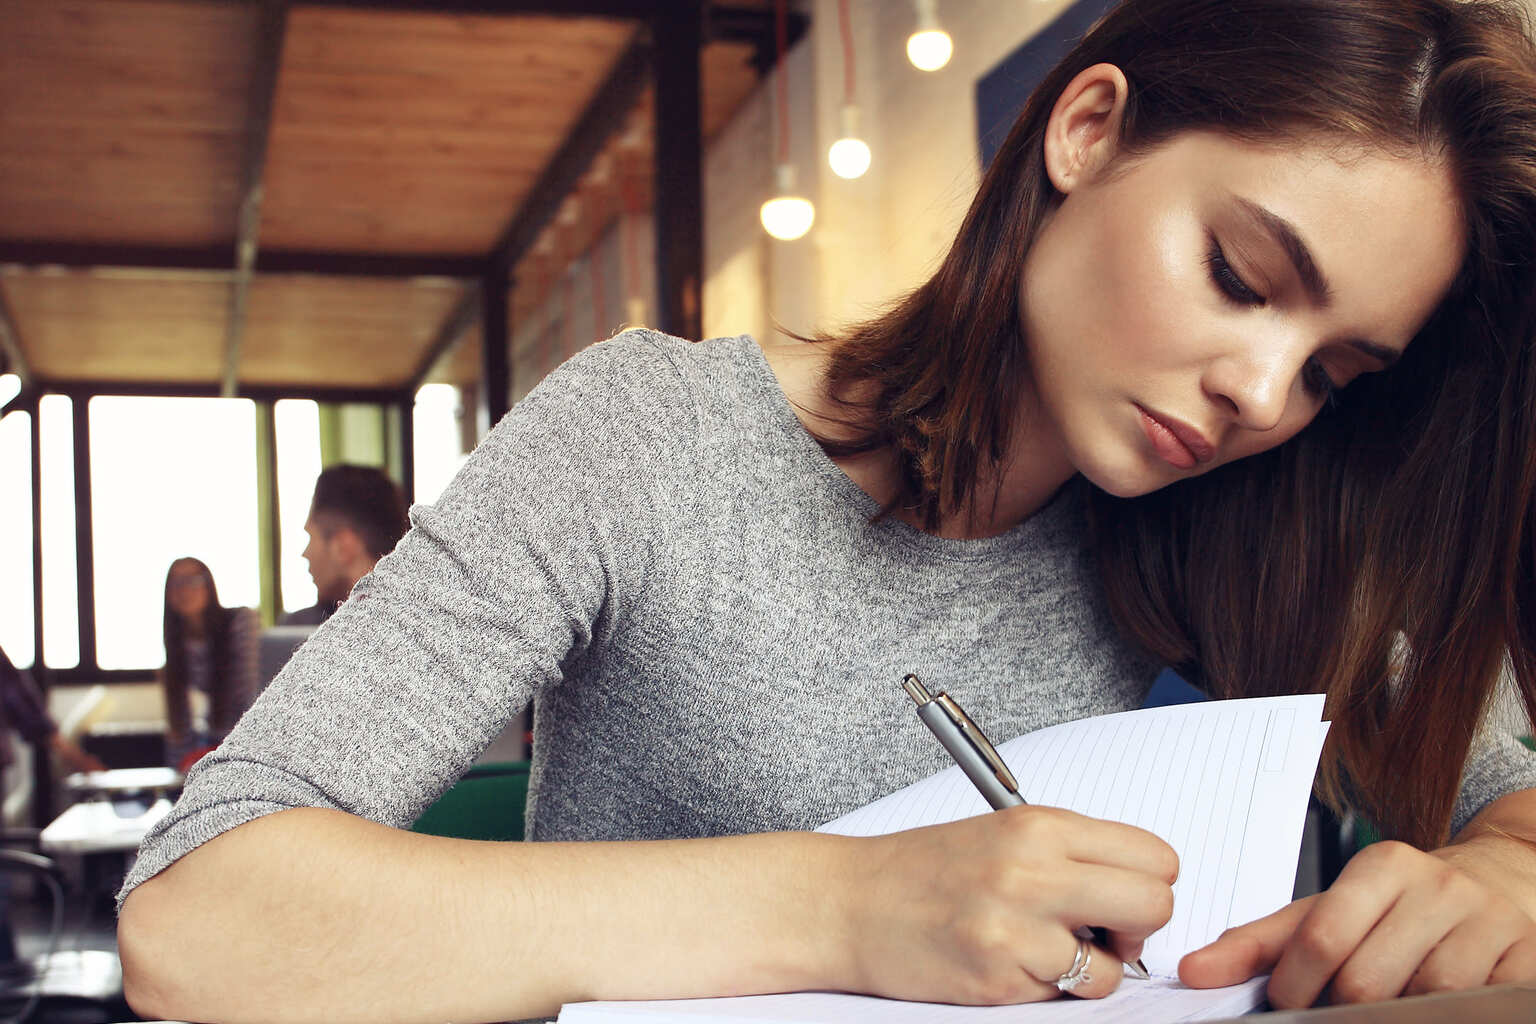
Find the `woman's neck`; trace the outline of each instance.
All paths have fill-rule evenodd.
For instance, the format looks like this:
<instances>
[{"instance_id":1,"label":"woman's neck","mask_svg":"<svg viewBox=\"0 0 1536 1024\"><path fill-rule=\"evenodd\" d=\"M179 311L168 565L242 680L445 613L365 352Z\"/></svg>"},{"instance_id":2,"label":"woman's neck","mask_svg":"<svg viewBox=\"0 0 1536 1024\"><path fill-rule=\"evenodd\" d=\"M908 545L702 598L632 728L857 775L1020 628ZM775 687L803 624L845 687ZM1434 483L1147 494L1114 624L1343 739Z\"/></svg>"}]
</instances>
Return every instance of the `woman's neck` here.
<instances>
[{"instance_id":1,"label":"woman's neck","mask_svg":"<svg viewBox=\"0 0 1536 1024\"><path fill-rule=\"evenodd\" d=\"M1076 472L1064 452L1039 428L1038 419L1022 410L1013 428L1007 457L989 473L984 472L976 489L975 507L946 517L936 529L929 530L915 510L899 509L892 513L899 519L936 536L955 539L976 539L999 535L1020 524L1045 505ZM846 422L847 412L824 393L824 376L831 349L825 345L777 340L761 344L764 354L798 418L812 435L836 440L852 438L854 432ZM899 489L900 467L896 453L887 448L855 455L834 457L833 462L878 503L884 506Z\"/></svg>"}]
</instances>

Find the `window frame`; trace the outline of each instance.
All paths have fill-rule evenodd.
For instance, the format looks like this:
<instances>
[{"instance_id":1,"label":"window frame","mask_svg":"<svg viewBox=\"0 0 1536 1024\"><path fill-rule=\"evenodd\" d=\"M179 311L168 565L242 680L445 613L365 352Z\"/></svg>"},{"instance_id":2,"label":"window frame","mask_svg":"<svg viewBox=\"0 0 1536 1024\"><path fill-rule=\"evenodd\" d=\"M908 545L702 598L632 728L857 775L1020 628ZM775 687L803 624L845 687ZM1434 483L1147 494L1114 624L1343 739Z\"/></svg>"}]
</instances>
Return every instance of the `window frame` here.
<instances>
[{"instance_id":1,"label":"window frame","mask_svg":"<svg viewBox=\"0 0 1536 1024\"><path fill-rule=\"evenodd\" d=\"M33 527L33 602L34 662L29 671L47 684L142 683L156 679L156 669L101 669L97 657L90 435L90 399L97 397L232 397L252 400L256 406L258 445L258 494L264 485L274 497L263 512L272 544L259 546L260 573L266 586L271 586L276 608L281 608L281 537L275 491L277 453L273 438L273 406L281 399L306 399L324 403L373 405L380 408L390 429L398 432L401 484L407 494L414 493L414 446L412 416L416 386L386 391L316 388L239 388L234 395L224 395L216 385L152 385L44 382L7 402L0 413L25 411L32 415L30 495ZM49 394L70 397L74 442L72 454L80 663L72 668L48 668L43 658L41 429L37 429L40 401Z\"/></svg>"}]
</instances>

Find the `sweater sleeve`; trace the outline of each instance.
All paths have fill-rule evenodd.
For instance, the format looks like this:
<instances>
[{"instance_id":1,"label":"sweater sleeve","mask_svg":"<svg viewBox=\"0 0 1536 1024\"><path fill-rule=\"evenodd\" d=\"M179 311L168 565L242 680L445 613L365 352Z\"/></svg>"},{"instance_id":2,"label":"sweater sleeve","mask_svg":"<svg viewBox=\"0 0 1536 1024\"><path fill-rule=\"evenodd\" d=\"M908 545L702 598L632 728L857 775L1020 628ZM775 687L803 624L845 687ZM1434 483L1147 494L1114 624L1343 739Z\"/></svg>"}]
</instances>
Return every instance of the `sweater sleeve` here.
<instances>
[{"instance_id":1,"label":"sweater sleeve","mask_svg":"<svg viewBox=\"0 0 1536 1024\"><path fill-rule=\"evenodd\" d=\"M1512 678L1506 675L1501 681L1494 703L1475 739L1465 764L1451 826L1452 835L1459 831L1480 811L1495 800L1518 790L1536 788L1536 754L1516 737L1531 734L1531 725L1514 691Z\"/></svg>"},{"instance_id":2,"label":"sweater sleeve","mask_svg":"<svg viewBox=\"0 0 1536 1024\"><path fill-rule=\"evenodd\" d=\"M615 627L642 586L658 531L669 528L668 504L686 492L696 415L674 361L678 340L634 330L582 352L550 376L501 421L469 459L435 506L414 506L408 533L300 649L218 749L193 767L176 808L148 834L118 898L201 844L258 816L300 806L335 808L395 827L406 827L465 771L538 689L560 681L563 663Z\"/></svg>"},{"instance_id":3,"label":"sweater sleeve","mask_svg":"<svg viewBox=\"0 0 1536 1024\"><path fill-rule=\"evenodd\" d=\"M0 699L3 703L3 718L26 742L35 743L52 736L57 729L47 711L46 698L30 674L15 668L0 651Z\"/></svg>"}]
</instances>

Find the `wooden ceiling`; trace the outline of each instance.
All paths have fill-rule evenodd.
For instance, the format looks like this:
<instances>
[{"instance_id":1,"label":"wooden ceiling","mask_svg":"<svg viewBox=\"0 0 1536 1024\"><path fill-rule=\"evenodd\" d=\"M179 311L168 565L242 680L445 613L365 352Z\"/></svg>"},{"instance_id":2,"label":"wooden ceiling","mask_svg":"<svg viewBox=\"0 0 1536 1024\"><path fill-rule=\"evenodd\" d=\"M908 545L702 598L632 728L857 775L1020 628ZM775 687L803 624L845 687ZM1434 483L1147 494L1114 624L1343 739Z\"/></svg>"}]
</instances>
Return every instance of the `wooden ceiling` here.
<instances>
[{"instance_id":1,"label":"wooden ceiling","mask_svg":"<svg viewBox=\"0 0 1536 1024\"><path fill-rule=\"evenodd\" d=\"M473 365L463 351L480 347L475 303L488 266L510 270L513 314L534 301L542 273L523 272L539 236L569 194L583 195L577 238L595 239L630 201L650 202L655 102L646 69L664 0L584 0L568 3L329 0L325 5L229 0L0 0L0 358L39 384L223 386L225 391L402 391L428 379L462 379ZM699 127L706 140L726 123L772 58L773 21L766 0L703 7Z\"/></svg>"}]
</instances>

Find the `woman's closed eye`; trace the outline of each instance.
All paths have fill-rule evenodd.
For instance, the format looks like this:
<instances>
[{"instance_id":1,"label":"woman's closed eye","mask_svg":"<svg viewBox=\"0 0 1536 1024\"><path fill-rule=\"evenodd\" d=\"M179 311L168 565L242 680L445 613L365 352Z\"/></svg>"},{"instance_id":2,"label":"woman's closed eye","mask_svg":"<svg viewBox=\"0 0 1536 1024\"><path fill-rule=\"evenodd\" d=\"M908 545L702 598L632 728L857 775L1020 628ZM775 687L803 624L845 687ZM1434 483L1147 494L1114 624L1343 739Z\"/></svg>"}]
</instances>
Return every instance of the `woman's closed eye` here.
<instances>
[{"instance_id":1,"label":"woman's closed eye","mask_svg":"<svg viewBox=\"0 0 1536 1024\"><path fill-rule=\"evenodd\" d=\"M1228 301L1247 307L1264 306L1268 300L1244 281L1228 260L1222 247L1213 234L1208 234L1209 247L1205 260L1212 281ZM1343 386L1332 378L1322 360L1315 356L1308 359L1303 368L1302 383L1306 393L1332 405Z\"/></svg>"},{"instance_id":2,"label":"woman's closed eye","mask_svg":"<svg viewBox=\"0 0 1536 1024\"><path fill-rule=\"evenodd\" d=\"M1208 249L1205 261L1212 280L1225 297L1234 303L1245 306L1263 306L1266 302L1265 297L1249 286L1232 267L1215 235L1211 233L1208 237Z\"/></svg>"},{"instance_id":3,"label":"woman's closed eye","mask_svg":"<svg viewBox=\"0 0 1536 1024\"><path fill-rule=\"evenodd\" d=\"M1314 356L1307 360L1302 372L1303 386L1308 393L1330 405L1334 404L1343 386L1335 382L1320 359Z\"/></svg>"}]
</instances>

